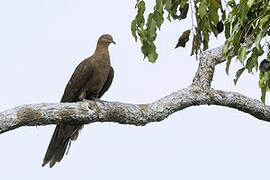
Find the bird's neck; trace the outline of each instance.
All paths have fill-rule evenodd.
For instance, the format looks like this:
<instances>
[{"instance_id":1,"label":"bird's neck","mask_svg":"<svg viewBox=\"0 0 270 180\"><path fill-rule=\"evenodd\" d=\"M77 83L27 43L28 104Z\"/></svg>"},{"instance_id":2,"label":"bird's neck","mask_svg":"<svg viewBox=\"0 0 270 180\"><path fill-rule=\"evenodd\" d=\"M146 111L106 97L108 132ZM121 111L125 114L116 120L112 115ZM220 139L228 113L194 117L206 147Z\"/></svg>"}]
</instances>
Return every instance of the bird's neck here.
<instances>
[{"instance_id":1,"label":"bird's neck","mask_svg":"<svg viewBox=\"0 0 270 180\"><path fill-rule=\"evenodd\" d=\"M100 44L98 43L96 47L95 53L101 53L108 52L108 45L104 44Z\"/></svg>"},{"instance_id":2,"label":"bird's neck","mask_svg":"<svg viewBox=\"0 0 270 180\"><path fill-rule=\"evenodd\" d=\"M95 57L93 61L91 61L95 64L101 64L110 66L110 59L109 55L108 46L97 46L97 47L93 56Z\"/></svg>"}]
</instances>

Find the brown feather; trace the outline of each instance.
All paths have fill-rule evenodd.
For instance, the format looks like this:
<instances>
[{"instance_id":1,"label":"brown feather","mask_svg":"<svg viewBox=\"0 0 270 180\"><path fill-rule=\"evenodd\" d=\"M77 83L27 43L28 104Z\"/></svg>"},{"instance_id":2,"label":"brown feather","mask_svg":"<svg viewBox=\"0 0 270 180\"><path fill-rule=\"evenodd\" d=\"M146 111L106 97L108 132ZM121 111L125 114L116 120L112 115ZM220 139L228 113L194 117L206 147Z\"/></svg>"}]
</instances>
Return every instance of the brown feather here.
<instances>
[{"instance_id":1,"label":"brown feather","mask_svg":"<svg viewBox=\"0 0 270 180\"><path fill-rule=\"evenodd\" d=\"M114 75L114 69L111 67L108 77L103 87L99 93L98 99L99 98L101 98L105 92L109 89L112 83Z\"/></svg>"}]
</instances>

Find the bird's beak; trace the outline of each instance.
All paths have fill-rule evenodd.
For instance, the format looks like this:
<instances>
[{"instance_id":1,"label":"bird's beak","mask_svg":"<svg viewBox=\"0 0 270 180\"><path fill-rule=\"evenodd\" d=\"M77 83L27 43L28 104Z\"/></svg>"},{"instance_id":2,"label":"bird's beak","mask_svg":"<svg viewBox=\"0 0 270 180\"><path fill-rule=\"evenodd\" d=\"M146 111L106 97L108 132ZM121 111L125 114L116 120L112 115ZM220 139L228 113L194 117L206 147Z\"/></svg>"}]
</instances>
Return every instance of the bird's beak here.
<instances>
[{"instance_id":1,"label":"bird's beak","mask_svg":"<svg viewBox=\"0 0 270 180\"><path fill-rule=\"evenodd\" d=\"M115 41L111 40L111 44L112 43L116 45Z\"/></svg>"}]
</instances>

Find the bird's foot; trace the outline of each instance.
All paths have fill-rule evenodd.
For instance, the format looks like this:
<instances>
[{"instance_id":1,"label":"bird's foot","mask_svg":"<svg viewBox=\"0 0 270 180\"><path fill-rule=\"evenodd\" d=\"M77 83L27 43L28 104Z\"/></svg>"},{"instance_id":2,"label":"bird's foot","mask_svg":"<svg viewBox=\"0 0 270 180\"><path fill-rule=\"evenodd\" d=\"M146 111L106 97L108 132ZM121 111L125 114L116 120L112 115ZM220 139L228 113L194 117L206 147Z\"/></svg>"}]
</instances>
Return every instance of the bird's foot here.
<instances>
[{"instance_id":1,"label":"bird's foot","mask_svg":"<svg viewBox=\"0 0 270 180\"><path fill-rule=\"evenodd\" d=\"M106 101L101 100L97 98L95 98L88 100L89 99L84 99L81 101L85 102L88 102L95 101L95 103L98 102L102 104L103 106L105 101L106 103Z\"/></svg>"},{"instance_id":2,"label":"bird's foot","mask_svg":"<svg viewBox=\"0 0 270 180\"><path fill-rule=\"evenodd\" d=\"M82 99L82 102L90 102L91 100L86 99Z\"/></svg>"},{"instance_id":3,"label":"bird's foot","mask_svg":"<svg viewBox=\"0 0 270 180\"><path fill-rule=\"evenodd\" d=\"M106 102L106 101L101 100L97 98L92 99L96 102L98 102L102 104L102 105L106 105L103 103Z\"/></svg>"}]
</instances>

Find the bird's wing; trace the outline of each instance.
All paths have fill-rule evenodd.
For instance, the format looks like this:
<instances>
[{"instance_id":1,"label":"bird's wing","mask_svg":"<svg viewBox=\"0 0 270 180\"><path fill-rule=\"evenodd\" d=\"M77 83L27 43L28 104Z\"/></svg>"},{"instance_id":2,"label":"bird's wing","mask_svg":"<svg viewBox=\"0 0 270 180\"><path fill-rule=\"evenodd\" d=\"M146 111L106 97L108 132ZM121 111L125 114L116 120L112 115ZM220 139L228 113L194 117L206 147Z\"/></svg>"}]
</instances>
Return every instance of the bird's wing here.
<instances>
[{"instance_id":1,"label":"bird's wing","mask_svg":"<svg viewBox=\"0 0 270 180\"><path fill-rule=\"evenodd\" d=\"M98 98L101 98L104 93L108 90L112 83L114 75L114 71L112 67L111 68L109 74L106 81L103 86L103 87L99 93Z\"/></svg>"},{"instance_id":2,"label":"bird's wing","mask_svg":"<svg viewBox=\"0 0 270 180\"><path fill-rule=\"evenodd\" d=\"M93 71L93 69L89 60L90 59L85 59L77 66L71 77L66 86L64 93L62 97L61 102L73 102L78 101L79 95L81 89L87 81L91 76Z\"/></svg>"}]
</instances>

